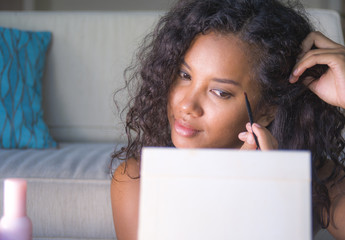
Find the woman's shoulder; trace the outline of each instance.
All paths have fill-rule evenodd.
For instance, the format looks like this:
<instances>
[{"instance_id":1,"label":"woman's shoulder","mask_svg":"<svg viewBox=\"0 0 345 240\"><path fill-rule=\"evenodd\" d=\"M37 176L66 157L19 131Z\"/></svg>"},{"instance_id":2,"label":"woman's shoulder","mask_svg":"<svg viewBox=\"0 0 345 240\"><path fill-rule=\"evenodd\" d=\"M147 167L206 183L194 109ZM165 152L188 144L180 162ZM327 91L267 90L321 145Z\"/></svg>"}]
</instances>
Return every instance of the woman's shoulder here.
<instances>
[{"instance_id":1,"label":"woman's shoulder","mask_svg":"<svg viewBox=\"0 0 345 240\"><path fill-rule=\"evenodd\" d=\"M120 207L120 209L122 205L134 204L134 205L138 204L139 197L140 177L139 179L140 170L139 163L134 159L129 159L118 166L113 175L111 186L111 196L113 207Z\"/></svg>"},{"instance_id":2,"label":"woman's shoulder","mask_svg":"<svg viewBox=\"0 0 345 240\"><path fill-rule=\"evenodd\" d=\"M129 159L119 165L115 171L112 178L111 185L111 194L112 200L127 201L131 201L134 199L139 198L140 175L140 171L139 162L134 159Z\"/></svg>"},{"instance_id":3,"label":"woman's shoulder","mask_svg":"<svg viewBox=\"0 0 345 240\"><path fill-rule=\"evenodd\" d=\"M327 184L327 186L331 203L330 214L330 223L327 229L336 239L345 239L345 219L344 215L345 211L345 172L341 169L335 180ZM334 164L328 162L321 173L321 177L329 176L332 171L336 170Z\"/></svg>"},{"instance_id":4,"label":"woman's shoulder","mask_svg":"<svg viewBox=\"0 0 345 240\"><path fill-rule=\"evenodd\" d=\"M132 180L139 179L140 173L140 167L139 162L135 159L133 158L131 158L121 163L116 169L113 175L113 181L128 181Z\"/></svg>"},{"instance_id":5,"label":"woman's shoulder","mask_svg":"<svg viewBox=\"0 0 345 240\"><path fill-rule=\"evenodd\" d=\"M114 172L113 177L111 184L111 200L113 213L114 225L116 233L118 239L136 239L138 215L140 178L139 179L140 171L140 167L139 162L134 159L128 159L128 160L120 164Z\"/></svg>"},{"instance_id":6,"label":"woman's shoulder","mask_svg":"<svg viewBox=\"0 0 345 240\"><path fill-rule=\"evenodd\" d=\"M342 178L334 185L330 188L329 189L330 194L331 206L330 212L331 212L330 224L328 228L326 229L337 239L345 239L345 219L344 215L345 211L345 183L344 174L342 174Z\"/></svg>"}]
</instances>

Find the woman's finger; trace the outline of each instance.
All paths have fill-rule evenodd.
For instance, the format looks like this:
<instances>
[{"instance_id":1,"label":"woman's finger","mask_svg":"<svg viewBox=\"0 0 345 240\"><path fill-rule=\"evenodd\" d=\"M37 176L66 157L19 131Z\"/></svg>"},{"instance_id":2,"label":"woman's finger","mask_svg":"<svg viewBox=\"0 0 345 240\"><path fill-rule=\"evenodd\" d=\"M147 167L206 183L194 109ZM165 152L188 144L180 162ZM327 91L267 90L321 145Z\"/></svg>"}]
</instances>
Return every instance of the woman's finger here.
<instances>
[{"instance_id":1,"label":"woman's finger","mask_svg":"<svg viewBox=\"0 0 345 240\"><path fill-rule=\"evenodd\" d=\"M253 150L257 149L257 146L255 142L254 135L253 135L250 123L247 123L246 126L247 132L243 132L238 135L239 139L244 142L241 148L241 150Z\"/></svg>"},{"instance_id":2,"label":"woman's finger","mask_svg":"<svg viewBox=\"0 0 345 240\"><path fill-rule=\"evenodd\" d=\"M294 68L289 80L292 83L296 82L298 79L307 69L312 67L318 64L328 65L335 74L342 74L343 70L345 66L345 49L338 49L338 52L337 50L325 53L326 52L320 53L312 53L303 58L300 62L298 62Z\"/></svg>"},{"instance_id":3,"label":"woman's finger","mask_svg":"<svg viewBox=\"0 0 345 240\"><path fill-rule=\"evenodd\" d=\"M303 41L301 45L302 51L300 58L306 53L310 50L311 50L314 45L317 48L337 48L342 45L340 45L323 35L321 32L315 31L316 32L311 32Z\"/></svg>"},{"instance_id":4,"label":"woman's finger","mask_svg":"<svg viewBox=\"0 0 345 240\"><path fill-rule=\"evenodd\" d=\"M269 150L278 149L278 143L277 141L268 130L268 129L263 127L260 125L256 123L254 123L252 127L253 129L253 131L256 135L258 139L260 145L260 149L264 151L265 150Z\"/></svg>"},{"instance_id":5,"label":"woman's finger","mask_svg":"<svg viewBox=\"0 0 345 240\"><path fill-rule=\"evenodd\" d=\"M304 61L304 60L309 58L313 56L316 56L326 54L345 54L345 48L341 46L342 47L332 48L314 49L313 49L309 51L301 58L299 58L298 62L295 64L297 64Z\"/></svg>"},{"instance_id":6,"label":"woman's finger","mask_svg":"<svg viewBox=\"0 0 345 240\"><path fill-rule=\"evenodd\" d=\"M298 56L298 60L292 71L289 81L293 83L297 82L299 78L306 69L313 66L319 62L321 57L316 61L312 61L308 58L314 57L325 54L332 54L340 56L345 54L345 47L331 40L319 32L311 32L304 40L301 45L302 50L300 55ZM311 48L316 47L316 50ZM325 63L318 63L321 64L329 64ZM305 59L309 59L308 61Z\"/></svg>"},{"instance_id":7,"label":"woman's finger","mask_svg":"<svg viewBox=\"0 0 345 240\"><path fill-rule=\"evenodd\" d=\"M241 148L239 149L244 150L255 150L257 148L254 139L253 134L248 132L243 132L239 134L239 139L244 142Z\"/></svg>"},{"instance_id":8,"label":"woman's finger","mask_svg":"<svg viewBox=\"0 0 345 240\"><path fill-rule=\"evenodd\" d=\"M266 128L262 127L258 124L253 124L253 130L252 128L249 122L248 124L247 122L246 127L248 132L243 132L238 135L239 139L245 143L241 146L241 150L253 150L257 149L257 146L254 138L253 131L257 137L260 147L261 150L269 150L276 149L278 148L278 144L276 140Z\"/></svg>"}]
</instances>

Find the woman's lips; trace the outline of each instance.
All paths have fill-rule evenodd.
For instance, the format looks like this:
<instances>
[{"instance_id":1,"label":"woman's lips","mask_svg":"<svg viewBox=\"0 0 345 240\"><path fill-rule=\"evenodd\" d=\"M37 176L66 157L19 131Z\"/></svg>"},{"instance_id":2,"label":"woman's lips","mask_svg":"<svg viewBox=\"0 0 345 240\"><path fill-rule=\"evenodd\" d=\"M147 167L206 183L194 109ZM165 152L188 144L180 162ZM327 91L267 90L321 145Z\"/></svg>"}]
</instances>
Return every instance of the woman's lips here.
<instances>
[{"instance_id":1,"label":"woman's lips","mask_svg":"<svg viewBox=\"0 0 345 240\"><path fill-rule=\"evenodd\" d=\"M196 135L201 131L196 129L195 129L191 126L178 120L175 120L174 123L174 128L177 134L178 134L185 137L192 137Z\"/></svg>"}]
</instances>

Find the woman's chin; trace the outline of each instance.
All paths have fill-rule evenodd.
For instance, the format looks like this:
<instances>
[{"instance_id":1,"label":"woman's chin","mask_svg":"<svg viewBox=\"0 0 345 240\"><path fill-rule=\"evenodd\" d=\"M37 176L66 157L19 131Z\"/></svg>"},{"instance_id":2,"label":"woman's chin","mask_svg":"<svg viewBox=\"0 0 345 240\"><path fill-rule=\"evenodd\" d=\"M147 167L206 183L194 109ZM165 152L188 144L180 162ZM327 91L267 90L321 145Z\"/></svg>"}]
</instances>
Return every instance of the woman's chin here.
<instances>
[{"instance_id":1,"label":"woman's chin","mask_svg":"<svg viewBox=\"0 0 345 240\"><path fill-rule=\"evenodd\" d=\"M207 146L202 146L199 142L190 140L191 139L180 139L176 140L178 139L173 139L173 145L177 148L204 148Z\"/></svg>"},{"instance_id":2,"label":"woman's chin","mask_svg":"<svg viewBox=\"0 0 345 240\"><path fill-rule=\"evenodd\" d=\"M172 140L174 147L179 148L216 148L223 149L221 148L236 149L240 149L243 143L239 141L238 142L226 145L212 144L207 144L207 142L198 140L186 139L175 139L173 138Z\"/></svg>"}]
</instances>

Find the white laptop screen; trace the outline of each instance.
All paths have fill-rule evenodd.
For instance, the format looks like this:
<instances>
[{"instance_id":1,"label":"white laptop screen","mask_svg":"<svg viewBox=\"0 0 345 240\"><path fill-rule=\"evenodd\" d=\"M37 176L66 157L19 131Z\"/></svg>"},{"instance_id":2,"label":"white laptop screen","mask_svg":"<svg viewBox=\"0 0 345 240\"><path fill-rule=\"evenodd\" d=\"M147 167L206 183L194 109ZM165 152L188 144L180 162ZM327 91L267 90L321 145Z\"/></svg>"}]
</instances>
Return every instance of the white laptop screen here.
<instances>
[{"instance_id":1,"label":"white laptop screen","mask_svg":"<svg viewBox=\"0 0 345 240\"><path fill-rule=\"evenodd\" d=\"M210 149L144 148L142 155L139 224L138 240L197 239L228 239L303 240L312 239L311 188L311 160L309 152L301 151L247 151Z\"/></svg>"}]
</instances>

